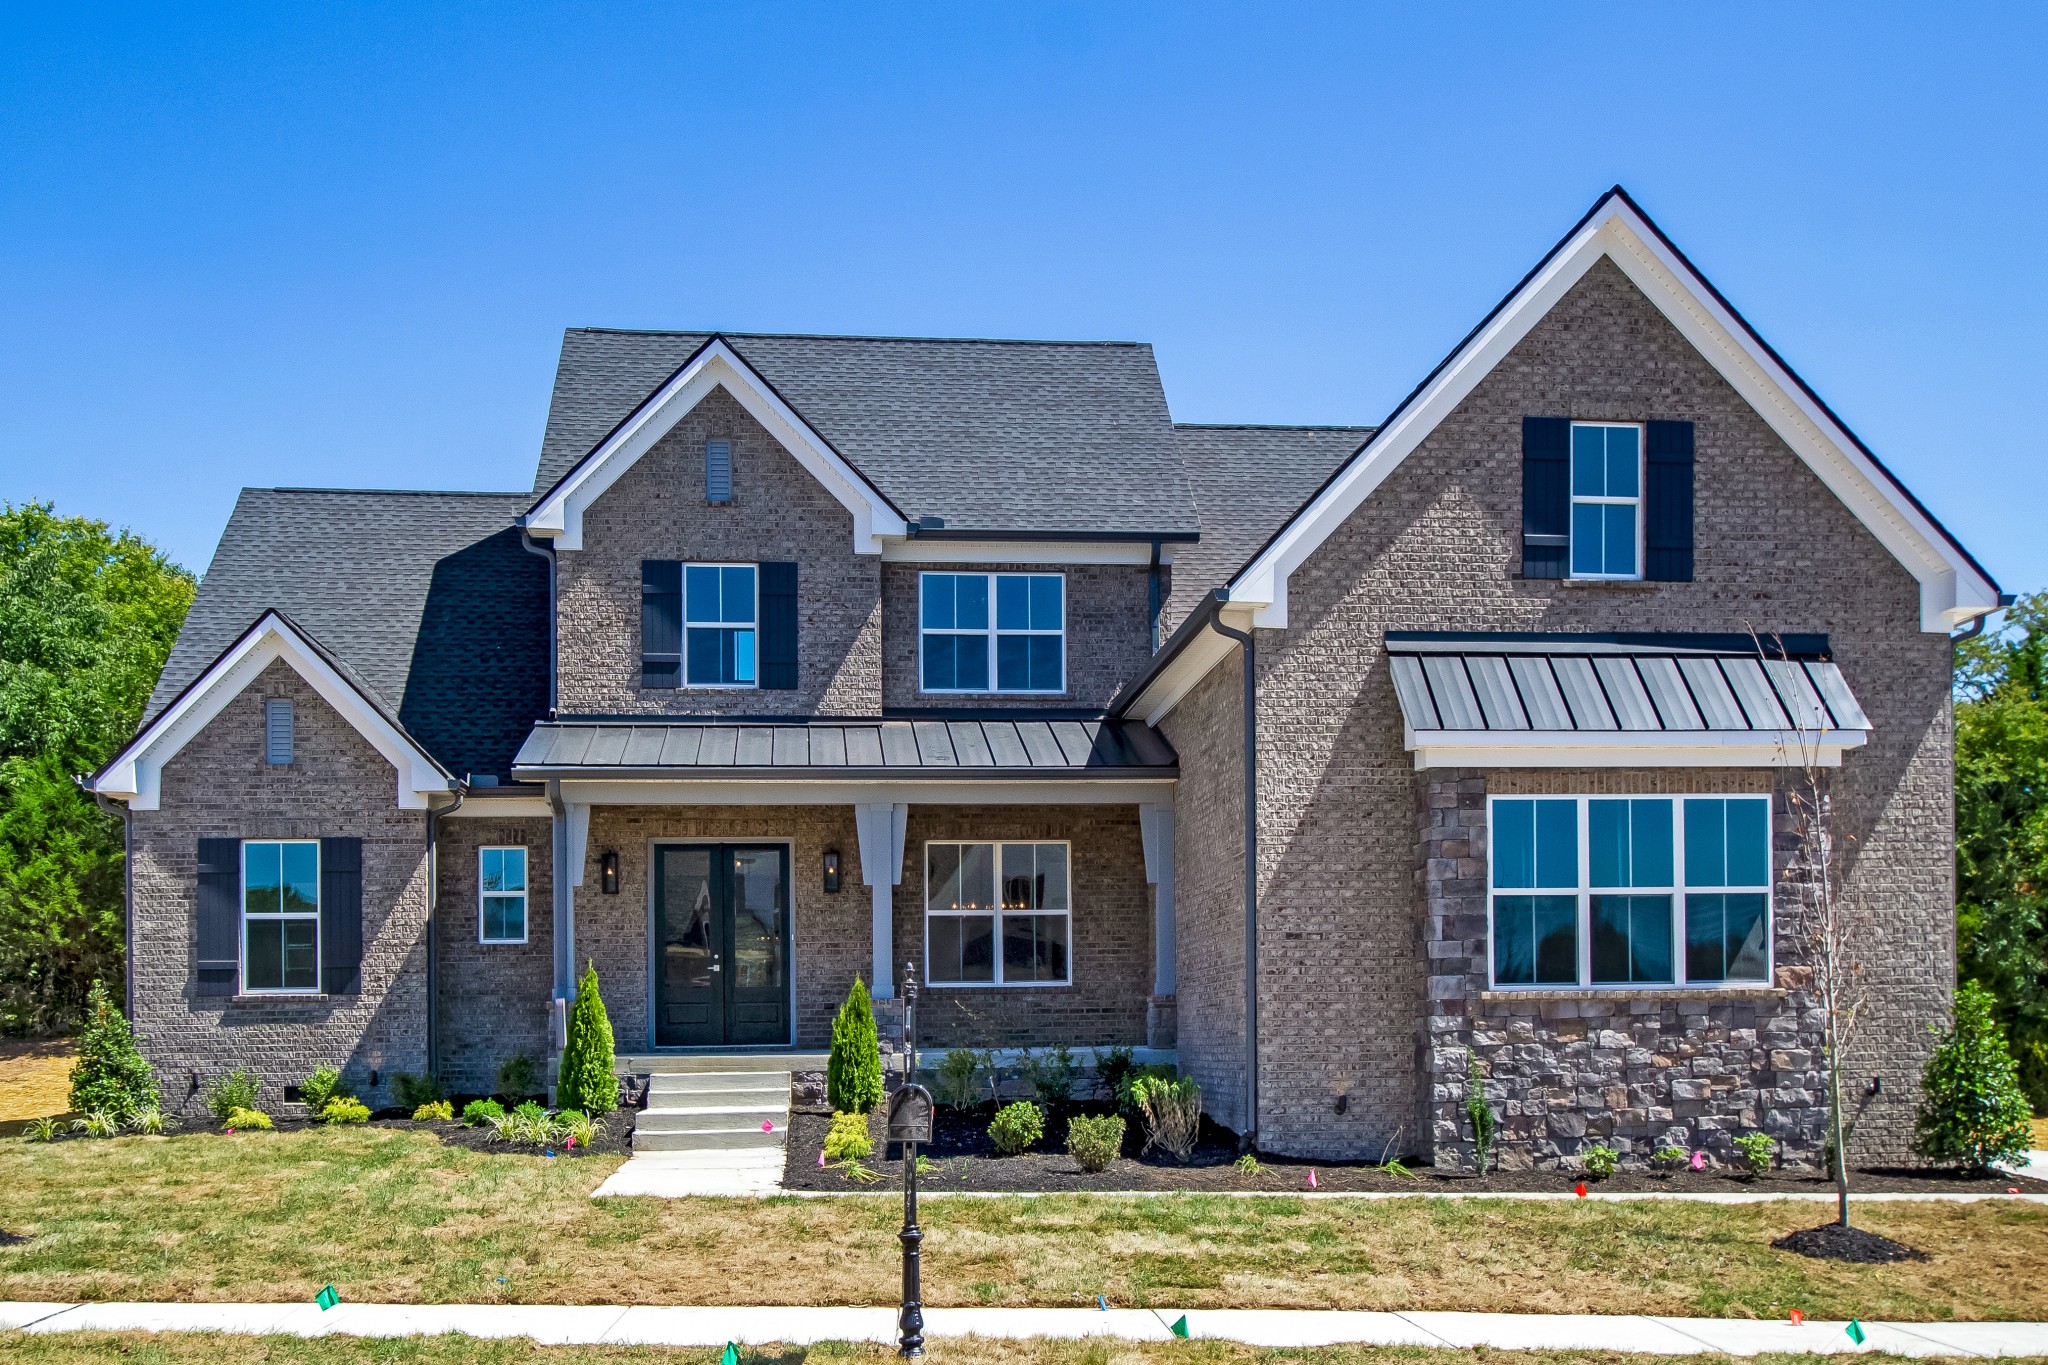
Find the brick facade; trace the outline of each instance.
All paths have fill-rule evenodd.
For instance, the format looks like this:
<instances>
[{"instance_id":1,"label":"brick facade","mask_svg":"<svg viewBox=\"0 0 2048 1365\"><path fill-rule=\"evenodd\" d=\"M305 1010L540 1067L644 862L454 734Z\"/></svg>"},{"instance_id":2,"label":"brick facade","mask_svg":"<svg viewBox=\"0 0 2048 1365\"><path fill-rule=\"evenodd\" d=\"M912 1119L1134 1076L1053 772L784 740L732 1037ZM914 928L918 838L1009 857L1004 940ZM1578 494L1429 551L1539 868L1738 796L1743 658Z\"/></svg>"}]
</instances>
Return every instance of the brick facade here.
<instances>
[{"instance_id":1,"label":"brick facade","mask_svg":"<svg viewBox=\"0 0 2048 1365\"><path fill-rule=\"evenodd\" d=\"M552 827L547 818L457 816L439 821L436 854L439 894L435 908L437 953L436 1048L440 1075L452 1092L489 1093L499 1064L524 1053L542 1070L549 1056L548 1014L553 985ZM478 850L487 846L524 846L527 854L528 878L526 943L481 943Z\"/></svg>"}]
</instances>

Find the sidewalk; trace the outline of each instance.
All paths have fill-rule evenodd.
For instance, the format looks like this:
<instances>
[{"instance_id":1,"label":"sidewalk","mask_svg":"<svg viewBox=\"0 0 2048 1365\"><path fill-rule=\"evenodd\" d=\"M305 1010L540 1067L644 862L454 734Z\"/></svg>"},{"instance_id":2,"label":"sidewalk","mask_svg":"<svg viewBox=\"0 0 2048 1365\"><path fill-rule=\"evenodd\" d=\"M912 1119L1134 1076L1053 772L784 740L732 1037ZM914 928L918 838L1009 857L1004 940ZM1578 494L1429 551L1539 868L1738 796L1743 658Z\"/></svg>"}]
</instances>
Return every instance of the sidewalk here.
<instances>
[{"instance_id":1,"label":"sidewalk","mask_svg":"<svg viewBox=\"0 0 2048 1365\"><path fill-rule=\"evenodd\" d=\"M0 1303L0 1328L42 1333L77 1331L212 1331L262 1335L392 1337L457 1332L480 1338L530 1337L539 1343L701 1346L842 1341L888 1344L896 1340L894 1307L674 1307L343 1304L326 1313L313 1304ZM1287 1310L1192 1310L1185 1313L1189 1336L1281 1348L1354 1343L1429 1347L1625 1351L1668 1355L1885 1352L1914 1357L2048 1355L2048 1323L1864 1323L1865 1344L1851 1342L1843 1323L1625 1316ZM975 1336L1001 1339L1109 1337L1137 1341L1169 1341L1179 1309L938 1308L925 1311L927 1337Z\"/></svg>"}]
</instances>

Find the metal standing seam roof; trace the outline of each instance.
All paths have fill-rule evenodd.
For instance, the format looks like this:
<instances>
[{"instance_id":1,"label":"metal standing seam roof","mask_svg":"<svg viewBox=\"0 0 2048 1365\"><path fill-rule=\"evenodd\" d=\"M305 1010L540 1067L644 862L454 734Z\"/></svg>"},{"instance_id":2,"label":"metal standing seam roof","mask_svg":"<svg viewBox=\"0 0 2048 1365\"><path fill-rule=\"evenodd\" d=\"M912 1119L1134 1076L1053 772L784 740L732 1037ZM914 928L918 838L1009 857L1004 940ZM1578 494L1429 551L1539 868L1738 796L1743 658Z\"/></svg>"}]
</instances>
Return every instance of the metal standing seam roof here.
<instances>
[{"instance_id":1,"label":"metal standing seam roof","mask_svg":"<svg viewBox=\"0 0 2048 1365\"><path fill-rule=\"evenodd\" d=\"M538 776L567 772L626 775L847 776L918 771L1000 776L1173 776L1178 756L1152 728L1134 722L1058 719L811 720L787 722L668 720L651 717L643 721L561 721L536 724L514 762L515 773Z\"/></svg>"},{"instance_id":2,"label":"metal standing seam roof","mask_svg":"<svg viewBox=\"0 0 2048 1365\"><path fill-rule=\"evenodd\" d=\"M1789 650L1782 657L1733 649L1707 636L1700 645L1631 643L1625 637L1431 636L1388 634L1391 677L1407 724L1414 731L1521 731L1624 732L1669 731L1869 731L1871 723L1822 643L1818 650Z\"/></svg>"}]
</instances>

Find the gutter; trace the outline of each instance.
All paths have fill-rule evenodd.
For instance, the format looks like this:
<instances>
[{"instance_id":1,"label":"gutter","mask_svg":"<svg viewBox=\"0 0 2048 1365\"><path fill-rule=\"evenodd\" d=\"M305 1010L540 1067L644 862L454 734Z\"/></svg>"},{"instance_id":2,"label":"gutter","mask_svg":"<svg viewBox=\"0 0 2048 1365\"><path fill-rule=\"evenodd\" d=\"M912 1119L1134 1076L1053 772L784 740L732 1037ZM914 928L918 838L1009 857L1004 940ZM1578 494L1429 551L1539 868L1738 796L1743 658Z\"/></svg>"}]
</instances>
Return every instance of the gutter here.
<instances>
[{"instance_id":1,"label":"gutter","mask_svg":"<svg viewBox=\"0 0 2048 1365\"><path fill-rule=\"evenodd\" d=\"M1977 637L1983 633L1988 619L1995 612L1985 612L1973 618L1967 627L1960 632L1949 636L1952 644L1958 644ZM2001 592L1998 595L1998 606L1996 610L2003 610L2016 604L2016 594Z\"/></svg>"},{"instance_id":2,"label":"gutter","mask_svg":"<svg viewBox=\"0 0 2048 1365\"><path fill-rule=\"evenodd\" d=\"M556 552L551 543L544 545L533 538L525 525L525 517L520 517L517 522L520 532L522 547L529 552L545 559L548 565L549 583L548 640L548 704L547 719L555 719L558 703L558 640L557 563Z\"/></svg>"},{"instance_id":3,"label":"gutter","mask_svg":"<svg viewBox=\"0 0 2048 1365\"><path fill-rule=\"evenodd\" d=\"M132 812L126 802L117 802L103 794L91 790L85 777L74 778L104 811L120 816L123 826L124 926L124 1014L132 1022L134 1015L134 990L135 932L132 842Z\"/></svg>"},{"instance_id":4,"label":"gutter","mask_svg":"<svg viewBox=\"0 0 2048 1365\"><path fill-rule=\"evenodd\" d=\"M438 899L439 884L438 861L438 820L445 815L451 815L463 807L469 787L465 781L456 787L454 803L444 810L429 808L426 818L428 889L426 937L426 999L425 1044L427 1076L439 1077L438 1054Z\"/></svg>"},{"instance_id":5,"label":"gutter","mask_svg":"<svg viewBox=\"0 0 2048 1365\"><path fill-rule=\"evenodd\" d=\"M1243 794L1244 824L1245 990L1244 1126L1239 1143L1242 1152L1256 1151L1258 1140L1258 848L1256 689L1256 647L1252 629L1241 631L1224 624L1218 614L1208 621L1217 634L1238 643L1242 653Z\"/></svg>"}]
</instances>

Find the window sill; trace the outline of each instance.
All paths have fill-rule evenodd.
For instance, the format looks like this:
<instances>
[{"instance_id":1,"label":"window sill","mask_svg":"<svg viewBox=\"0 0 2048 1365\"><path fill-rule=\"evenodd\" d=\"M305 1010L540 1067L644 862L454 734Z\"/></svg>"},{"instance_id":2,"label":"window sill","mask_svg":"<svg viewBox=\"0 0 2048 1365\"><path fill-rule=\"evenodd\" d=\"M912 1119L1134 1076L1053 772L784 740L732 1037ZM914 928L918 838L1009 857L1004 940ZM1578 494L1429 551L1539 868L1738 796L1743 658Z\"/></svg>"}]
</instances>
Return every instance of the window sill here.
<instances>
[{"instance_id":1,"label":"window sill","mask_svg":"<svg viewBox=\"0 0 2048 1365\"><path fill-rule=\"evenodd\" d=\"M1571 1002L1660 1000L1777 1002L1789 995L1785 989L1760 984L1721 986L1697 984L1641 988L1487 989L1479 993L1482 1004L1521 1002Z\"/></svg>"},{"instance_id":2,"label":"window sill","mask_svg":"<svg viewBox=\"0 0 2048 1365\"><path fill-rule=\"evenodd\" d=\"M1564 588L1580 590L1603 589L1614 589L1639 591L1655 589L1665 585L1660 581L1640 579L1614 579L1564 578L1551 581Z\"/></svg>"},{"instance_id":3,"label":"window sill","mask_svg":"<svg viewBox=\"0 0 2048 1365\"><path fill-rule=\"evenodd\" d=\"M228 998L237 1003L292 1003L321 1002L330 998L327 993L317 991L271 991L239 992Z\"/></svg>"}]
</instances>

